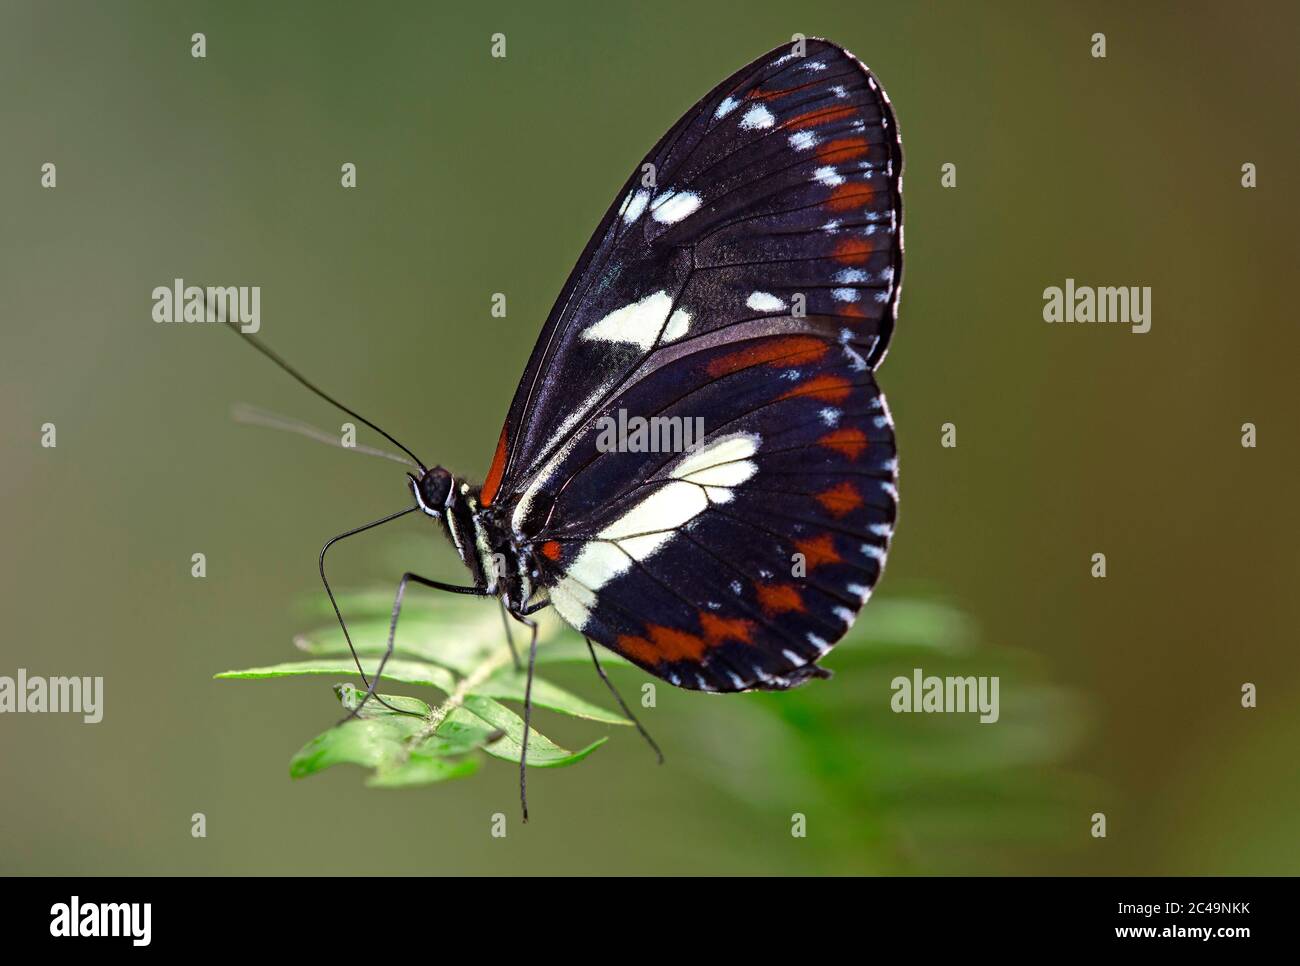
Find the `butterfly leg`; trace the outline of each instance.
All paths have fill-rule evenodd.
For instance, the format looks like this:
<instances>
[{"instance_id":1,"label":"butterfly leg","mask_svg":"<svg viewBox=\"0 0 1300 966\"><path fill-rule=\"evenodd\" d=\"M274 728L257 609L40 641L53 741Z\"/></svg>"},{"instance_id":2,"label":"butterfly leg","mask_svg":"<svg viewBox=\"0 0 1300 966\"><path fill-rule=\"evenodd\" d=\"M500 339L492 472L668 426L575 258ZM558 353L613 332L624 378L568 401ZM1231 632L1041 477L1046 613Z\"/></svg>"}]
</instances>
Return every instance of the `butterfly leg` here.
<instances>
[{"instance_id":1,"label":"butterfly leg","mask_svg":"<svg viewBox=\"0 0 1300 966\"><path fill-rule=\"evenodd\" d=\"M663 764L665 760L660 748L629 708L605 672L599 661L593 645L590 639L584 637L593 661L597 673L608 688L626 717L636 728L655 753L659 764Z\"/></svg>"},{"instance_id":2,"label":"butterfly leg","mask_svg":"<svg viewBox=\"0 0 1300 966\"><path fill-rule=\"evenodd\" d=\"M476 596L488 596L483 589L476 587L465 587L432 580L407 571L401 578L396 592L386 649L370 681L365 695L355 708L350 711L343 721L357 717L364 704L373 696L382 703L382 699L374 695L384 668L394 651L396 630L407 585L410 580L432 589ZM385 703L385 707L392 707Z\"/></svg>"},{"instance_id":3,"label":"butterfly leg","mask_svg":"<svg viewBox=\"0 0 1300 966\"><path fill-rule=\"evenodd\" d=\"M528 664L524 703L524 724L521 745L520 772L520 796L523 822L527 822L528 816L526 789L527 752L529 740L531 713L531 693L534 675L538 633L538 623L518 612L512 615L517 620L530 628L530 638Z\"/></svg>"},{"instance_id":4,"label":"butterfly leg","mask_svg":"<svg viewBox=\"0 0 1300 966\"><path fill-rule=\"evenodd\" d=\"M500 603L503 625L506 638L511 654L515 671L520 672L522 668L518 652L515 646L511 633L509 623L509 613L504 598L498 598Z\"/></svg>"}]
</instances>

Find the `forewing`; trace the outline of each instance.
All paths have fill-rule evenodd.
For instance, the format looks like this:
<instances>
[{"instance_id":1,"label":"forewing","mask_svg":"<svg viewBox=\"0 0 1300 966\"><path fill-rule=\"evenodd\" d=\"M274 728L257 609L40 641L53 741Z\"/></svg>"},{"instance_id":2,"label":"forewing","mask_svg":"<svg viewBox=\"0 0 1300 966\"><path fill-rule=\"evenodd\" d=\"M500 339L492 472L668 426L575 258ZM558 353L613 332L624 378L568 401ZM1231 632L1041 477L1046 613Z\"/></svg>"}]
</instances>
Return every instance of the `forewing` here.
<instances>
[{"instance_id":1,"label":"forewing","mask_svg":"<svg viewBox=\"0 0 1300 966\"><path fill-rule=\"evenodd\" d=\"M683 354L760 336L814 332L836 338L870 369L882 359L894 326L901 271L901 149L889 102L865 66L845 50L825 41L808 40L802 56L787 45L771 51L723 82L682 117L637 167L600 224L552 309L512 404L481 496L484 505L509 506L515 530L534 534L545 521L535 513L539 496L559 486L562 451L583 433L613 397Z\"/></svg>"}]
</instances>

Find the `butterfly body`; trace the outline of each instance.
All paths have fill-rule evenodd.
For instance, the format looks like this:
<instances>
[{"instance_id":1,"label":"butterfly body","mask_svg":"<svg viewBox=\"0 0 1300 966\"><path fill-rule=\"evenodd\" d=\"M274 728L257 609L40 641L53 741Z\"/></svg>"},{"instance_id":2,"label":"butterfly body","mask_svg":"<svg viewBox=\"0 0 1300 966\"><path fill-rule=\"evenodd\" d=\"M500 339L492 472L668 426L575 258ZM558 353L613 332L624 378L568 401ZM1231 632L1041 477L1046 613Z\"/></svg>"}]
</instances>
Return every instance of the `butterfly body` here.
<instances>
[{"instance_id":1,"label":"butterfly body","mask_svg":"<svg viewBox=\"0 0 1300 966\"><path fill-rule=\"evenodd\" d=\"M444 533L469 572L474 590L481 596L499 597L508 612L520 616L528 615L538 575L531 546L502 524L500 512L482 507L481 488L457 479L442 467L433 467L417 475L408 474L409 486L421 512L441 522Z\"/></svg>"}]
</instances>

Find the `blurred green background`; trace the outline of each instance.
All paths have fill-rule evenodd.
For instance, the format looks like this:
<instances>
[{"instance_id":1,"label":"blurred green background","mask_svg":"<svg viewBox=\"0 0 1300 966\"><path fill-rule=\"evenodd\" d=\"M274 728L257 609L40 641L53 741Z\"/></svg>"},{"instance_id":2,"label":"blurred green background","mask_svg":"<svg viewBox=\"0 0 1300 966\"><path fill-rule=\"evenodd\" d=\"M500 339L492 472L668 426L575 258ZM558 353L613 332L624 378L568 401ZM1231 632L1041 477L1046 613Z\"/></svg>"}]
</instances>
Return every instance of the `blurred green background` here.
<instances>
[{"instance_id":1,"label":"blurred green background","mask_svg":"<svg viewBox=\"0 0 1300 966\"><path fill-rule=\"evenodd\" d=\"M624 4L65 3L0 3L0 497L0 673L104 675L105 721L91 727L68 715L0 716L0 871L8 873L657 873L858 872L1297 873L1300 826L1297 612L1295 228L1298 91L1294 7L1203 4L862 3ZM406 505L398 467L229 421L230 404L242 400L334 427L340 418L223 331L150 321L151 290L172 280L262 286L263 336L306 372L429 458L481 480L512 392L545 314L600 215L646 148L716 81L797 31L836 39L873 67L897 107L907 159L907 273L899 329L881 376L899 426L902 518L879 606L919 598L948 602L979 637L967 667L1008 670L999 725L943 716L973 749L988 741L1007 751L993 781L881 786L869 766L899 752L891 731L926 753L910 719L887 715L887 676L855 689L852 673L788 696L709 697L662 688L648 723L669 755L662 769L626 730L573 769L532 773L532 824L518 826L514 770L498 761L467 781L405 792L367 791L355 769L290 782L288 756L339 713L327 682L220 683L212 672L292 659L291 635L312 622L296 604L316 593L315 556L326 537ZM367 587L409 568L454 578L458 564L428 521L413 519L340 546L334 565L339 584ZM1153 287L1153 331L1045 325L1041 290L1065 281ZM601 729L543 716L553 736L586 742ZM564 685L603 700L595 675L572 668ZM358 165L358 189L338 186L343 161ZM957 423L958 448L939 447L940 424ZM1244 681L1258 684L1259 708L1239 707ZM506 60L488 57L492 33L508 35ZM508 293L508 319L488 315L495 291ZM495 811L511 819L505 840L487 834ZM808 838L790 837L791 813L808 814ZM1107 33L1108 58L1088 56L1093 32ZM1244 421L1258 424L1258 449L1240 447ZM43 162L57 163L57 189L39 187ZM1088 576L1094 552L1107 553L1109 577ZM1023 679L1039 698L1031 715L1014 688ZM190 58L192 32L207 34L207 59ZM207 814L208 838L190 837L191 813ZM39 447L45 421L58 424L57 449ZM1107 813L1108 838L1088 834L1094 811ZM194 551L208 555L207 579L189 576ZM958 187L939 186L942 163L957 164ZM1258 165L1259 187L1239 186L1246 161Z\"/></svg>"}]
</instances>

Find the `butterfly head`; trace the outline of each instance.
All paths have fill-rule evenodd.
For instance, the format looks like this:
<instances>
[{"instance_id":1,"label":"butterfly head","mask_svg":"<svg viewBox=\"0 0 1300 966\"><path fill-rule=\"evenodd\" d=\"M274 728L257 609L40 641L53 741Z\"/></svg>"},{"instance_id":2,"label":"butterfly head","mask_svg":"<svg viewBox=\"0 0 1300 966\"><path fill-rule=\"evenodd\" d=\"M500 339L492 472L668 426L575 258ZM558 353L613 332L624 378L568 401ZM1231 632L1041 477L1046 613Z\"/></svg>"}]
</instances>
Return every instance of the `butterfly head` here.
<instances>
[{"instance_id":1,"label":"butterfly head","mask_svg":"<svg viewBox=\"0 0 1300 966\"><path fill-rule=\"evenodd\" d=\"M440 466L424 470L420 476L408 473L409 485L421 510L430 517L439 518L444 514L455 489L455 482L450 472Z\"/></svg>"}]
</instances>

